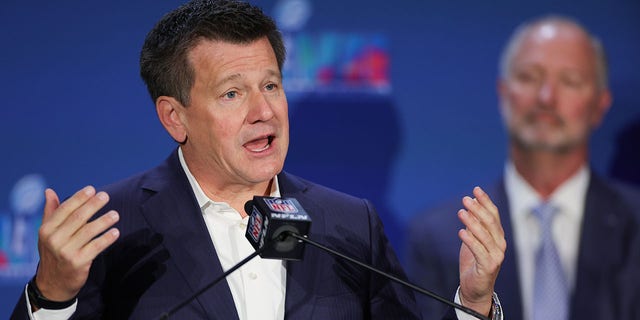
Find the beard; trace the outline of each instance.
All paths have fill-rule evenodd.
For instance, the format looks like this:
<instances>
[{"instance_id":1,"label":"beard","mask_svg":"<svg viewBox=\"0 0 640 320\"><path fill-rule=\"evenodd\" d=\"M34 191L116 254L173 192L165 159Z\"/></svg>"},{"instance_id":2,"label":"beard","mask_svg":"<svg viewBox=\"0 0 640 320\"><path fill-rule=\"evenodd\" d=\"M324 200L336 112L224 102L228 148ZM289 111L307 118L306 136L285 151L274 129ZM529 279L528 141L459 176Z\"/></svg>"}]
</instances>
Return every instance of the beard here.
<instances>
[{"instance_id":1,"label":"beard","mask_svg":"<svg viewBox=\"0 0 640 320\"><path fill-rule=\"evenodd\" d=\"M546 152L560 154L567 153L584 144L588 137L588 132L577 134L571 131L567 124L568 123L553 111L543 111L537 110L529 113L524 116L519 123L513 124L509 127L509 138L517 147L525 151L534 152Z\"/></svg>"}]
</instances>

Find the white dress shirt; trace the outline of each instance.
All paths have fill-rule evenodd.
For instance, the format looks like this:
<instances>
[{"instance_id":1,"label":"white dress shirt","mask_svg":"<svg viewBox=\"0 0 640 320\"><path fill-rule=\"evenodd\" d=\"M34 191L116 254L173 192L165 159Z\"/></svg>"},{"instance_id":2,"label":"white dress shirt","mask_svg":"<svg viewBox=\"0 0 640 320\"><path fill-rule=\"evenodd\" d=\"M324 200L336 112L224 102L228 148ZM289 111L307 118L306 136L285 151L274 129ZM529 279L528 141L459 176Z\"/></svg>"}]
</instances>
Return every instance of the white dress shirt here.
<instances>
[{"instance_id":1,"label":"white dress shirt","mask_svg":"<svg viewBox=\"0 0 640 320\"><path fill-rule=\"evenodd\" d=\"M505 187L509 204L510 216L512 223L515 249L519 271L523 309L525 316L524 320L528 320L532 311L535 265L535 253L540 242L540 229L537 218L533 215L532 209L543 201L543 200L522 176L517 172L513 163L508 162L505 167ZM551 195L548 201L558 208L552 227L553 237L571 292L575 283L576 267L580 235L587 189L589 182L589 167L583 166L580 170L557 188Z\"/></svg>"},{"instance_id":2,"label":"white dress shirt","mask_svg":"<svg viewBox=\"0 0 640 320\"><path fill-rule=\"evenodd\" d=\"M258 256L228 276L227 279L240 320L284 320L284 315L286 280L286 270L284 261L275 259L263 259ZM204 217L206 225L215 248L223 270L227 270L255 251L245 236L249 216L241 218L240 214L226 203L222 202L217 202L207 197L194 177L189 170L180 148L179 153L180 162L188 178ZM270 196L276 197L280 196L278 181L276 175L273 182Z\"/></svg>"}]
</instances>

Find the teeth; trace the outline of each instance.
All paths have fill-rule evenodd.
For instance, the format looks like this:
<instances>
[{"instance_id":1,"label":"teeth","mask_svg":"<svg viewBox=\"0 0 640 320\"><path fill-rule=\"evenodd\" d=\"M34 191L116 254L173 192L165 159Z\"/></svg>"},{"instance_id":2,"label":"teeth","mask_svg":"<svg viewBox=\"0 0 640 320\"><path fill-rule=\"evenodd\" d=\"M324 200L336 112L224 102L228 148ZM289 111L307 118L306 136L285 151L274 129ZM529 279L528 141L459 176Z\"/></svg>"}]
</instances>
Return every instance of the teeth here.
<instances>
[{"instance_id":1,"label":"teeth","mask_svg":"<svg viewBox=\"0 0 640 320\"><path fill-rule=\"evenodd\" d=\"M270 144L271 143L267 143L265 146L259 149L254 149L251 151L256 152L260 152L265 150L269 148Z\"/></svg>"},{"instance_id":2,"label":"teeth","mask_svg":"<svg viewBox=\"0 0 640 320\"><path fill-rule=\"evenodd\" d=\"M257 148L258 141L257 141L254 143L252 143L253 147L254 148L249 148L251 147L247 146L251 152L259 153L260 152L267 150L270 146L273 140L273 136L270 136L265 139L262 140L265 142L265 145L261 147Z\"/></svg>"}]
</instances>

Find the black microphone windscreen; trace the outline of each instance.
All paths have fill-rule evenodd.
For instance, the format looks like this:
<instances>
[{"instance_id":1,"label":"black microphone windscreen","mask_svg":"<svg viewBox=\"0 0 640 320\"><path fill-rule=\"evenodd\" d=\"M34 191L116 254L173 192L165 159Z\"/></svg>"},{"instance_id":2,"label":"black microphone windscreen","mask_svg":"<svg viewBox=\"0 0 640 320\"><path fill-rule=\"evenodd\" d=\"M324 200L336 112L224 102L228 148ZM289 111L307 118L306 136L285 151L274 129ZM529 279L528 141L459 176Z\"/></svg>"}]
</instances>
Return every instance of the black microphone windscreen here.
<instances>
[{"instance_id":1,"label":"black microphone windscreen","mask_svg":"<svg viewBox=\"0 0 640 320\"><path fill-rule=\"evenodd\" d=\"M295 198L286 198L254 196L253 201L246 202L245 206L249 219L245 236L256 250L263 248L266 244L271 246L260 254L261 258L266 258L292 260L301 260L304 252L304 244L291 237L286 236L289 232L304 236L308 235L311 223L311 219Z\"/></svg>"}]
</instances>

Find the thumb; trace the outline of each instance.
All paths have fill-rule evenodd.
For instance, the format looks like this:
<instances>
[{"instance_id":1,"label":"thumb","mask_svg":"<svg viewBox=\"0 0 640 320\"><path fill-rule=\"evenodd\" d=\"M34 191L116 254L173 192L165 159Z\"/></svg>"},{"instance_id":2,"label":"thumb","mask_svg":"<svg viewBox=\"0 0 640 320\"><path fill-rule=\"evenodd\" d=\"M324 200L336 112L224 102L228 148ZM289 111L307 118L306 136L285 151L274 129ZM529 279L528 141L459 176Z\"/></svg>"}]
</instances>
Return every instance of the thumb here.
<instances>
[{"instance_id":1,"label":"thumb","mask_svg":"<svg viewBox=\"0 0 640 320\"><path fill-rule=\"evenodd\" d=\"M43 222L44 222L50 219L53 213L60 205L59 197L53 189L47 188L45 191L45 205L44 209Z\"/></svg>"}]
</instances>

